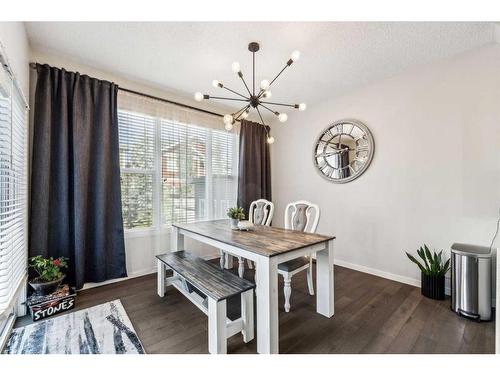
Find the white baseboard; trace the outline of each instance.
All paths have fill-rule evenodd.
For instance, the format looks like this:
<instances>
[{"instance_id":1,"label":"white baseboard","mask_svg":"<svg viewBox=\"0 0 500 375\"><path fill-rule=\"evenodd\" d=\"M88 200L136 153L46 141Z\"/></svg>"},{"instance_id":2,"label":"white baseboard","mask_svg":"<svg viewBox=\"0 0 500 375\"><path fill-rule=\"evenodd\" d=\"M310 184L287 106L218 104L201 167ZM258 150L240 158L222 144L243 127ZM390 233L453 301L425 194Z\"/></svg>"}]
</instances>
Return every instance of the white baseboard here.
<instances>
[{"instance_id":1,"label":"white baseboard","mask_svg":"<svg viewBox=\"0 0 500 375\"><path fill-rule=\"evenodd\" d=\"M152 268L154 269L147 269L136 271L131 273L130 272L128 277L113 279L98 283L85 283L83 287L80 290L90 289L93 288L110 284L135 278L143 276L154 273L156 273L156 268Z\"/></svg>"},{"instance_id":2,"label":"white baseboard","mask_svg":"<svg viewBox=\"0 0 500 375\"><path fill-rule=\"evenodd\" d=\"M387 272L365 266L355 264L341 260L337 259L334 260L334 264L361 272L370 274L391 280L414 286L420 288L421 284L420 280L408 277ZM445 282L445 295L451 295L450 281L449 277L446 277Z\"/></svg>"},{"instance_id":3,"label":"white baseboard","mask_svg":"<svg viewBox=\"0 0 500 375\"><path fill-rule=\"evenodd\" d=\"M128 277L113 279L98 283L85 283L81 290L89 289L110 284L127 280L143 276L150 274L156 273L156 267L153 268L140 270L128 273ZM219 254L212 253L201 256L202 259L209 260L214 259L219 257Z\"/></svg>"},{"instance_id":4,"label":"white baseboard","mask_svg":"<svg viewBox=\"0 0 500 375\"><path fill-rule=\"evenodd\" d=\"M335 259L333 264L337 265L358 271L370 274L392 280L413 286L420 287L420 280L387 272L365 266L355 264L341 260Z\"/></svg>"}]
</instances>

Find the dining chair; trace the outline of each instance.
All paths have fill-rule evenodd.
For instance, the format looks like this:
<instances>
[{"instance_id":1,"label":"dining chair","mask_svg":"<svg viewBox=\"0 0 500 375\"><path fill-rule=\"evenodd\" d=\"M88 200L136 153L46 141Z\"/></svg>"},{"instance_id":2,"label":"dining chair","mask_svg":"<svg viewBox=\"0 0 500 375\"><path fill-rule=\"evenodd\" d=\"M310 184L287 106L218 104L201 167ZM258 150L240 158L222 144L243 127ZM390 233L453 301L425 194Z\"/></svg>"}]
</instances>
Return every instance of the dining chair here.
<instances>
[{"instance_id":1,"label":"dining chair","mask_svg":"<svg viewBox=\"0 0 500 375\"><path fill-rule=\"evenodd\" d=\"M320 216L320 210L318 205L301 199L300 201L292 202L287 205L285 209L285 229L289 229L301 231L309 233L315 233L316 231ZM301 257L282 263L278 265L278 273L282 275L284 279L284 292L285 302L284 307L286 312L290 312L291 282L292 276L304 270L307 270L307 283L310 296L314 294L314 289L312 275L312 256L308 257Z\"/></svg>"},{"instance_id":2,"label":"dining chair","mask_svg":"<svg viewBox=\"0 0 500 375\"><path fill-rule=\"evenodd\" d=\"M269 226L272 220L274 212L274 205L272 202L265 199L259 199L250 203L248 219L250 223L258 225L262 225ZM244 271L244 258L238 256L238 273L240 277L243 277ZM221 250L221 255L220 262L221 268L225 268L224 267L226 256ZM248 267L252 270L252 262L248 258Z\"/></svg>"}]
</instances>

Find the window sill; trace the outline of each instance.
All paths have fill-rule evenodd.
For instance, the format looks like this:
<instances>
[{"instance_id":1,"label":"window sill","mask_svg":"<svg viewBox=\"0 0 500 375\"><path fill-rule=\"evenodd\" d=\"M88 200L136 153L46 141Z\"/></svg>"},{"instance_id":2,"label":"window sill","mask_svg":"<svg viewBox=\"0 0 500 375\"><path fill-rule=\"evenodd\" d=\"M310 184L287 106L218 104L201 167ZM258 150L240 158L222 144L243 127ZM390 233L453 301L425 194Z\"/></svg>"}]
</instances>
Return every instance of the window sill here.
<instances>
[{"instance_id":1,"label":"window sill","mask_svg":"<svg viewBox=\"0 0 500 375\"><path fill-rule=\"evenodd\" d=\"M158 235L171 232L171 225L165 225L159 228L157 227L140 228L126 229L124 229L124 235L125 239L132 238L148 237L151 236Z\"/></svg>"}]
</instances>

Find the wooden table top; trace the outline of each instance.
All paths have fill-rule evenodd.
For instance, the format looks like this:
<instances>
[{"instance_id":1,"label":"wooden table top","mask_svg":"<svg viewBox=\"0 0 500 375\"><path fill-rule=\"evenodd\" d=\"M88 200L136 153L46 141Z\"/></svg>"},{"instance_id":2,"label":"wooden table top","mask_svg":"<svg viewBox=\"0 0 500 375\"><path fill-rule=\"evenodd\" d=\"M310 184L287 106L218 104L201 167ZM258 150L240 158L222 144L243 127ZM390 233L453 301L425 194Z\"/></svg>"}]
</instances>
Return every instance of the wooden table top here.
<instances>
[{"instance_id":1,"label":"wooden table top","mask_svg":"<svg viewBox=\"0 0 500 375\"><path fill-rule=\"evenodd\" d=\"M266 226L255 225L253 230L247 231L231 230L229 220L213 220L186 224L171 224L175 227L246 250L264 256L270 257L328 241L336 238L333 236L329 236Z\"/></svg>"}]
</instances>

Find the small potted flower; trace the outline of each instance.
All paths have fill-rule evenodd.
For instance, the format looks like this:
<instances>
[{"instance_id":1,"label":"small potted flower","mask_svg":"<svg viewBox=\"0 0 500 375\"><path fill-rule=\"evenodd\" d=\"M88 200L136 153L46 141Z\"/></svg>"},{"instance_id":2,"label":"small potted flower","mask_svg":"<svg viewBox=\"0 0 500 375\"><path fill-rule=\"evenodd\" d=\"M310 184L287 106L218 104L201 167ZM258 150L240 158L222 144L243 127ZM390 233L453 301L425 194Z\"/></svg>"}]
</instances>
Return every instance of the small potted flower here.
<instances>
[{"instance_id":1,"label":"small potted flower","mask_svg":"<svg viewBox=\"0 0 500 375\"><path fill-rule=\"evenodd\" d=\"M231 229L236 230L238 229L238 222L245 219L245 214L244 216L243 208L239 207L233 207L228 209L227 214L227 215L230 219Z\"/></svg>"},{"instance_id":2,"label":"small potted flower","mask_svg":"<svg viewBox=\"0 0 500 375\"><path fill-rule=\"evenodd\" d=\"M47 295L52 293L57 290L65 276L60 269L67 268L67 258L61 257L54 259L52 257L48 258L44 258L41 256L36 256L29 259L29 267L34 269L38 275L38 276L29 282L30 286L34 289L36 295Z\"/></svg>"}]
</instances>

